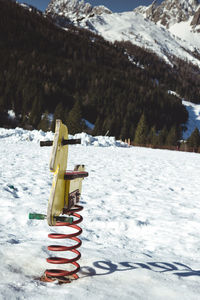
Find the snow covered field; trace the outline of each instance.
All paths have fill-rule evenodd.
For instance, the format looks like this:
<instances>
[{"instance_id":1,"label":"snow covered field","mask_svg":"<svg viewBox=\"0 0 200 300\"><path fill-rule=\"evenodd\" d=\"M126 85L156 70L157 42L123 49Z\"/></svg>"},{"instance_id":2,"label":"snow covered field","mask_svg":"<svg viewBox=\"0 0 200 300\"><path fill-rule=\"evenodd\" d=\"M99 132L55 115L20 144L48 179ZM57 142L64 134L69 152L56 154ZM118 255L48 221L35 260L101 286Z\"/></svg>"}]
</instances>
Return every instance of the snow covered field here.
<instances>
[{"instance_id":1,"label":"snow covered field","mask_svg":"<svg viewBox=\"0 0 200 300\"><path fill-rule=\"evenodd\" d=\"M64 286L53 283L42 283L38 279L46 268L51 266L44 260L49 256L46 246L53 243L47 238L48 232L59 232L56 227L50 228L45 221L28 220L28 212L46 213L48 199L51 186L52 176L49 171L49 161L51 148L40 148L36 136L22 140L19 136L19 130L13 130L13 135L10 130L0 129L0 185L1 189L0 204L0 272L1 276L0 285L0 299L138 299L188 299L198 299L200 292L200 236L199 232L200 224L200 203L199 199L200 191L200 154L132 147L128 148L112 146L108 147L99 147L78 145L69 147L69 170L77 163L85 163L89 176L83 183L82 204L84 208L82 214L84 218L82 225L83 229L80 266L81 265L80 279ZM26 137L28 132L23 132Z\"/></svg>"}]
</instances>

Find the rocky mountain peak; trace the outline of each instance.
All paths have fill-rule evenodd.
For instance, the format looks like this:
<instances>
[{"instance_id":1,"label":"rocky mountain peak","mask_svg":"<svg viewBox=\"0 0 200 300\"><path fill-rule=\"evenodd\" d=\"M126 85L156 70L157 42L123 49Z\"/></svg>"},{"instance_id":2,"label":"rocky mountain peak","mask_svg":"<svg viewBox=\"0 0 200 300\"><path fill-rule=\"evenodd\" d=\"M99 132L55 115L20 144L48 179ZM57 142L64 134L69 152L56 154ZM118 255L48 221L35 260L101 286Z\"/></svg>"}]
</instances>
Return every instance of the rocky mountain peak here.
<instances>
[{"instance_id":1,"label":"rocky mountain peak","mask_svg":"<svg viewBox=\"0 0 200 300\"><path fill-rule=\"evenodd\" d=\"M159 5L156 0L149 6L147 7L140 7L135 9L134 11L137 12L144 14L146 18L147 18L155 22L155 23L159 23L163 25L168 28L176 23L178 23L184 21L188 21L191 16L195 17L194 21L191 22L193 22L193 26L198 24L199 20L198 14L195 16L195 15L199 9L200 5L198 0L165 0ZM196 19L197 23L194 23Z\"/></svg>"},{"instance_id":2,"label":"rocky mountain peak","mask_svg":"<svg viewBox=\"0 0 200 300\"><path fill-rule=\"evenodd\" d=\"M109 14L113 13L109 9L102 5L103 6L94 6L94 8L91 4L87 3L86 4L84 0L51 0L45 12L46 15L50 15L54 17L54 19L56 15L59 19L63 19L66 18L71 21L69 22L75 23L87 17L91 17L95 15L100 15L104 13Z\"/></svg>"},{"instance_id":3,"label":"rocky mountain peak","mask_svg":"<svg viewBox=\"0 0 200 300\"><path fill-rule=\"evenodd\" d=\"M191 24L193 27L198 27L196 26L200 25L200 6L195 13L193 18ZM199 29L198 31L200 31Z\"/></svg>"}]
</instances>

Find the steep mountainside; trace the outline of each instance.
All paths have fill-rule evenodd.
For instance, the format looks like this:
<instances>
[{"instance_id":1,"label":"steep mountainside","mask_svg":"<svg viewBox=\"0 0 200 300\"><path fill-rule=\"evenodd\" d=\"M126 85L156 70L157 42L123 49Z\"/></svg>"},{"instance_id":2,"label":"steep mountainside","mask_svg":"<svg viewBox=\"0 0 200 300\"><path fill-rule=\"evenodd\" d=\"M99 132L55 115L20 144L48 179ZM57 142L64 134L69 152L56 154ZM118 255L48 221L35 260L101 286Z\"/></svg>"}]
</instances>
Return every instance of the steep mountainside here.
<instances>
[{"instance_id":1,"label":"steep mountainside","mask_svg":"<svg viewBox=\"0 0 200 300\"><path fill-rule=\"evenodd\" d=\"M130 41L137 46L144 47L154 52L162 58L169 64L173 65L173 56L189 61L200 68L200 33L198 32L199 26L199 5L197 0L165 0L158 6L155 1L148 7L139 7L132 12L116 13L108 13L104 10L102 14L92 13L84 13L89 6L89 11L93 10L92 6L82 1L75 0L70 3L76 3L70 6L68 0L52 0L49 5L46 11L46 16L53 16L55 22L61 26L66 27L71 23L82 28L86 28L112 42L116 41ZM184 22L184 28L177 28L172 26L183 25ZM166 26L159 26L161 24ZM168 30L170 26L170 31Z\"/></svg>"},{"instance_id":2,"label":"steep mountainside","mask_svg":"<svg viewBox=\"0 0 200 300\"><path fill-rule=\"evenodd\" d=\"M198 0L164 0L159 6L155 0L151 5L147 7L143 6L137 7L134 11L141 14L146 18L161 26L168 29L173 36L177 37L188 44L189 48L193 53L193 54L198 56L199 59L200 55L200 4Z\"/></svg>"},{"instance_id":3,"label":"steep mountainside","mask_svg":"<svg viewBox=\"0 0 200 300\"><path fill-rule=\"evenodd\" d=\"M140 6L133 11L138 12L139 12L145 15L145 17L168 28L177 23L184 22L190 20L190 25L192 25L191 29L195 30L193 31L198 31L200 28L200 20L199 16L200 12L200 5L198 0L165 0L159 5L158 5L156 0L148 7Z\"/></svg>"}]
</instances>

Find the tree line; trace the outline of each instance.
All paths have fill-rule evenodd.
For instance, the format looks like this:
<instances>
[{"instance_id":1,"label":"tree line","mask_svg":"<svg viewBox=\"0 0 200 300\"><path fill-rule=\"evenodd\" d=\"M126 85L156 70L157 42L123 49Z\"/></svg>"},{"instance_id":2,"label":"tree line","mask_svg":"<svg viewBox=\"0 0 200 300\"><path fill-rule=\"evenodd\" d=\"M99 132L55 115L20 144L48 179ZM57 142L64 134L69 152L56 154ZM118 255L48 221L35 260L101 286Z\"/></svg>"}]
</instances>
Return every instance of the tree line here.
<instances>
[{"instance_id":1,"label":"tree line","mask_svg":"<svg viewBox=\"0 0 200 300\"><path fill-rule=\"evenodd\" d=\"M189 150L195 152L200 152L200 132L197 126L186 141L182 141L182 130L180 126L172 126L169 131L168 131L166 127L159 131L156 131L155 127L150 128L150 130L148 129L148 125L146 121L145 115L143 114L140 119L137 126L134 139L132 143L134 145L155 147L156 148L162 148L164 147L169 148L172 146L176 147L178 151L182 145L182 148L187 148L184 150Z\"/></svg>"}]
</instances>

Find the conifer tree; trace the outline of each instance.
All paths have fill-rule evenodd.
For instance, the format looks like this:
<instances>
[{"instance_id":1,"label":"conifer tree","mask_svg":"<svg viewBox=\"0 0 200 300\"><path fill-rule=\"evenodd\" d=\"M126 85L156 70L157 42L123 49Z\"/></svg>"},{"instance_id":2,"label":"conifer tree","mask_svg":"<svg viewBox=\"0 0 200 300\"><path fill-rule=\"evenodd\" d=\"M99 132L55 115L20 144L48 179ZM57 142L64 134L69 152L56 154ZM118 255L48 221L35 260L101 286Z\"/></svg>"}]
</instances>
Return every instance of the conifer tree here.
<instances>
[{"instance_id":1,"label":"conifer tree","mask_svg":"<svg viewBox=\"0 0 200 300\"><path fill-rule=\"evenodd\" d=\"M144 113L143 113L137 126L135 134L134 143L139 145L143 145L146 144L147 140L148 130L148 128L146 120Z\"/></svg>"},{"instance_id":2,"label":"conifer tree","mask_svg":"<svg viewBox=\"0 0 200 300\"><path fill-rule=\"evenodd\" d=\"M66 124L68 128L70 134L73 134L81 132L83 128L83 123L81 113L81 109L79 101L77 100L74 105L70 112L69 113Z\"/></svg>"},{"instance_id":3,"label":"conifer tree","mask_svg":"<svg viewBox=\"0 0 200 300\"><path fill-rule=\"evenodd\" d=\"M97 135L101 133L102 125L102 121L100 117L101 116L98 116L95 122L95 124L94 128L92 132L93 135Z\"/></svg>"},{"instance_id":4,"label":"conifer tree","mask_svg":"<svg viewBox=\"0 0 200 300\"><path fill-rule=\"evenodd\" d=\"M166 127L165 127L159 132L158 139L158 145L161 146L165 145L166 143L166 139L168 135L168 132Z\"/></svg>"},{"instance_id":5,"label":"conifer tree","mask_svg":"<svg viewBox=\"0 0 200 300\"><path fill-rule=\"evenodd\" d=\"M147 138L147 143L153 146L156 146L158 143L158 135L157 135L155 126L153 126L150 130L150 131Z\"/></svg>"},{"instance_id":6,"label":"conifer tree","mask_svg":"<svg viewBox=\"0 0 200 300\"><path fill-rule=\"evenodd\" d=\"M188 145L189 146L194 148L194 151L197 151L198 147L200 147L200 133L197 127L196 127L194 131L193 131L191 135L188 139L187 141Z\"/></svg>"},{"instance_id":7,"label":"conifer tree","mask_svg":"<svg viewBox=\"0 0 200 300\"><path fill-rule=\"evenodd\" d=\"M3 105L1 105L1 96L0 98L0 126L3 126L1 127L5 126L8 120L8 115L6 111L3 107Z\"/></svg>"},{"instance_id":8,"label":"conifer tree","mask_svg":"<svg viewBox=\"0 0 200 300\"><path fill-rule=\"evenodd\" d=\"M39 121L38 129L40 129L44 131L48 131L50 128L50 123L48 115L48 111L47 111L42 115L41 119L40 123Z\"/></svg>"},{"instance_id":9,"label":"conifer tree","mask_svg":"<svg viewBox=\"0 0 200 300\"><path fill-rule=\"evenodd\" d=\"M52 122L51 126L51 130L54 131L55 129L55 125L56 119L60 119L63 122L65 122L65 109L62 103L63 102L59 102L55 109L54 114L53 122Z\"/></svg>"},{"instance_id":10,"label":"conifer tree","mask_svg":"<svg viewBox=\"0 0 200 300\"><path fill-rule=\"evenodd\" d=\"M123 139L127 138L129 134L129 129L127 119L125 118L124 122L123 120L123 124L120 134L120 138Z\"/></svg>"},{"instance_id":11,"label":"conifer tree","mask_svg":"<svg viewBox=\"0 0 200 300\"><path fill-rule=\"evenodd\" d=\"M176 126L172 126L167 136L166 141L166 145L169 146L176 146L179 139L180 138L178 130L177 130Z\"/></svg>"},{"instance_id":12,"label":"conifer tree","mask_svg":"<svg viewBox=\"0 0 200 300\"><path fill-rule=\"evenodd\" d=\"M35 128L37 127L40 121L41 117L41 103L39 97L35 97L35 99L34 99L30 115L30 117L29 121L31 125L32 125L34 129Z\"/></svg>"}]
</instances>

